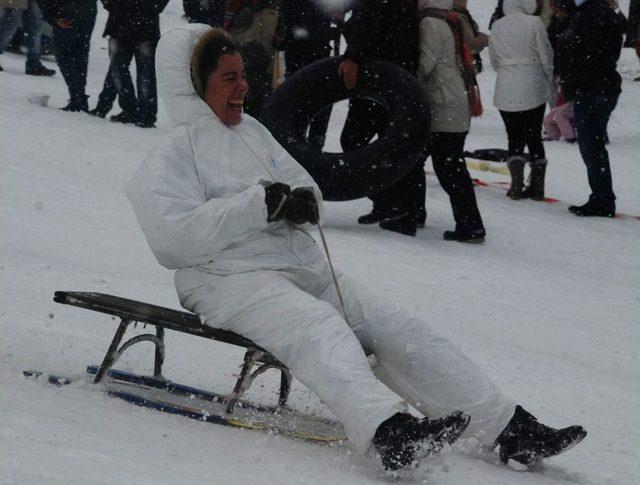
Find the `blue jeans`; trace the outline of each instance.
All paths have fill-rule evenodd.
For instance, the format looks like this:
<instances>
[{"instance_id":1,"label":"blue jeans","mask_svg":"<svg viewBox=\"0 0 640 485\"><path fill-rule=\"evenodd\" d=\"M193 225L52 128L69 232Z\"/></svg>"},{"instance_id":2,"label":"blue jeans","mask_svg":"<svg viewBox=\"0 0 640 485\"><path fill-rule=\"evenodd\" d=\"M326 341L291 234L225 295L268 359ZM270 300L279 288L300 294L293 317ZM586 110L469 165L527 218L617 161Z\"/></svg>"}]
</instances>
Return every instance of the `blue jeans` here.
<instances>
[{"instance_id":1,"label":"blue jeans","mask_svg":"<svg viewBox=\"0 0 640 485\"><path fill-rule=\"evenodd\" d=\"M123 111L135 115L138 121L152 123L156 122L157 108L157 95L155 65L155 56L156 42L148 42L130 43L119 39L111 38L109 42L110 70L111 79L119 96L119 103ZM137 93L134 88L129 70L130 63L133 57L135 57L136 65L136 81Z\"/></svg>"},{"instance_id":2,"label":"blue jeans","mask_svg":"<svg viewBox=\"0 0 640 485\"><path fill-rule=\"evenodd\" d=\"M57 62L68 88L70 97L73 100L84 98L87 77L88 63L91 36L95 23L97 11L96 2L77 2L66 5L63 10L63 17L71 21L71 28L63 29L57 25L53 26L53 36Z\"/></svg>"},{"instance_id":3,"label":"blue jeans","mask_svg":"<svg viewBox=\"0 0 640 485\"><path fill-rule=\"evenodd\" d=\"M26 33L27 61L27 66L36 66L40 65L41 45L42 19L42 13L35 0L28 0L28 9L25 11L13 8L5 8L0 22L0 54L6 49L19 26L22 17L23 27Z\"/></svg>"},{"instance_id":4,"label":"blue jeans","mask_svg":"<svg viewBox=\"0 0 640 485\"><path fill-rule=\"evenodd\" d=\"M588 179L592 193L589 199L600 203L613 204L616 198L612 186L612 178L606 142L608 141L607 126L610 116L616 106L620 92L592 92L578 91L575 98L574 107L576 130L580 152L587 169Z\"/></svg>"}]
</instances>

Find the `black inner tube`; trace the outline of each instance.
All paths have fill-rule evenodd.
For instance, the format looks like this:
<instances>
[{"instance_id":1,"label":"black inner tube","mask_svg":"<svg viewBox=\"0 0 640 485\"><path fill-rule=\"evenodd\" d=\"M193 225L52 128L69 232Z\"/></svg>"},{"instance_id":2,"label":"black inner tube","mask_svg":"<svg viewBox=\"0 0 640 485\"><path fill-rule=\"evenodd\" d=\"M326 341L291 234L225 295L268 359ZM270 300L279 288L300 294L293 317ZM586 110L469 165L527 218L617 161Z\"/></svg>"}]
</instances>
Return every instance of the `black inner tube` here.
<instances>
[{"instance_id":1,"label":"black inner tube","mask_svg":"<svg viewBox=\"0 0 640 485\"><path fill-rule=\"evenodd\" d=\"M360 64L357 86L348 91L338 73L338 65L343 60L340 56L318 61L297 72L283 83L267 101L259 118L284 148L309 172L321 189L325 200L334 201L352 200L372 195L389 186L408 173L413 166L422 158L430 127L430 115L429 106L423 86L413 75L392 63L379 61L369 62ZM368 98L383 106L388 114L389 124L377 140L359 149L342 153L328 153L311 146L304 135L311 120L322 109L335 103L353 97Z\"/></svg>"}]
</instances>

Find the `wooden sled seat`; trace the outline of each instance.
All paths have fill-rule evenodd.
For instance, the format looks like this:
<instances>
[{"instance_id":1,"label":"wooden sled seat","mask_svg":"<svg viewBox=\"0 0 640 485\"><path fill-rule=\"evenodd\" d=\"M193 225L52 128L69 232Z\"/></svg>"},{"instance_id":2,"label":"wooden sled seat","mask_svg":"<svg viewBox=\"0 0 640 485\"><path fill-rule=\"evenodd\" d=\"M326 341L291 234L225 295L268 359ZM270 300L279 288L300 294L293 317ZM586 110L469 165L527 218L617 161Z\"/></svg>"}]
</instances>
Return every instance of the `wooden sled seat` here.
<instances>
[{"instance_id":1,"label":"wooden sled seat","mask_svg":"<svg viewBox=\"0 0 640 485\"><path fill-rule=\"evenodd\" d=\"M232 413L235 405L250 386L256 377L272 367L281 371L281 378L279 404L284 407L288 398L292 377L289 369L272 355L248 339L229 331L218 329L202 324L199 318L194 314L106 294L91 292L55 291L54 302L80 307L120 318L120 323L94 380L95 383L100 382L108 371L127 348L139 342L149 341L155 344L154 377L163 380L162 369L165 353L164 339L166 329L180 332L246 348L241 374L227 400L227 413ZM137 323L155 326L156 334L143 334L135 336L120 345L128 326ZM258 367L252 372L254 366Z\"/></svg>"}]
</instances>

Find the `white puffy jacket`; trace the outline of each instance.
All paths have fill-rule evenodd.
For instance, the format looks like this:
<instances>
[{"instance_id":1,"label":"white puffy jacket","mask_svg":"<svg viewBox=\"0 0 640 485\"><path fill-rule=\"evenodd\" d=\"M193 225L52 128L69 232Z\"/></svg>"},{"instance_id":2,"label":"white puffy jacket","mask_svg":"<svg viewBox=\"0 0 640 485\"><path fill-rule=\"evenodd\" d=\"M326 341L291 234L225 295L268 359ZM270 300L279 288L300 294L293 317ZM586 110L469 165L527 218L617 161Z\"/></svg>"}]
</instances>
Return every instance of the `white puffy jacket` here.
<instances>
[{"instance_id":1,"label":"white puffy jacket","mask_svg":"<svg viewBox=\"0 0 640 485\"><path fill-rule=\"evenodd\" d=\"M494 104L499 110L511 112L529 110L546 103L555 105L555 89L553 83L553 53L544 25L539 17L533 15L537 6L536 0L505 0L503 5L505 16L493 24L489 44L490 61L497 74L494 98Z\"/></svg>"},{"instance_id":2,"label":"white puffy jacket","mask_svg":"<svg viewBox=\"0 0 640 485\"><path fill-rule=\"evenodd\" d=\"M196 267L208 273L227 274L262 269L281 269L293 266L321 267L326 264L323 255L313 239L304 229L285 222L268 223L264 186L277 180L295 187L310 186L316 190L322 219L322 204L320 191L308 173L299 165L259 122L247 115L243 115L242 122L235 127L226 126L196 93L191 80L189 66L192 51L199 37L211 28L195 24L177 29L164 35L159 44L157 54L159 90L172 123L176 128L147 158L125 188L149 244L160 264L170 269Z\"/></svg>"}]
</instances>

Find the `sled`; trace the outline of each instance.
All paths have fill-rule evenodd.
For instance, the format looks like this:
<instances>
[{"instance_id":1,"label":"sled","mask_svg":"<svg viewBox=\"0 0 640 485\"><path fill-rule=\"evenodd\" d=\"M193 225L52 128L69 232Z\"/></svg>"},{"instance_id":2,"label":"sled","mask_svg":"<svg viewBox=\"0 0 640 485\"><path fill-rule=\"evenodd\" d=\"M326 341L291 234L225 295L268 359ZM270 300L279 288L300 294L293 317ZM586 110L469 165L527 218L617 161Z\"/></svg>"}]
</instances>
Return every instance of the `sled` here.
<instances>
[{"instance_id":1,"label":"sled","mask_svg":"<svg viewBox=\"0 0 640 485\"><path fill-rule=\"evenodd\" d=\"M146 341L152 342L155 346L153 378L160 381L165 380L162 369L165 358L165 329L180 332L228 344L247 348L240 374L232 391L225 398L225 414L232 415L236 404L250 387L256 377L270 369L277 369L281 373L278 404L281 408L286 405L290 392L292 377L290 370L271 354L250 340L232 332L213 328L203 324L195 314L171 309L101 293L83 292L55 291L54 302L74 306L114 316L120 319L119 325L102 361L95 374L94 383L99 383L124 352L133 345ZM130 325L139 323L154 326L156 335L148 333L134 336L120 345Z\"/></svg>"}]
</instances>

